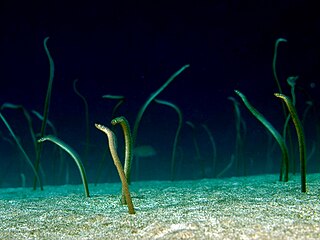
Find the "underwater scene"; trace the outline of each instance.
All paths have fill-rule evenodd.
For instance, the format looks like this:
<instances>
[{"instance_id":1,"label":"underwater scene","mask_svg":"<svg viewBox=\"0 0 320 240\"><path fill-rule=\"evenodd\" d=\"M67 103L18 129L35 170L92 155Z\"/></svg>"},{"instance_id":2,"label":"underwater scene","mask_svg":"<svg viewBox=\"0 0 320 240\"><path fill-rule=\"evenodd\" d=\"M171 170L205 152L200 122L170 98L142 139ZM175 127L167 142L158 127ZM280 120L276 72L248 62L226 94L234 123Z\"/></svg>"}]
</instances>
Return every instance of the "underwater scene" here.
<instances>
[{"instance_id":1,"label":"underwater scene","mask_svg":"<svg viewBox=\"0 0 320 240\"><path fill-rule=\"evenodd\" d=\"M0 239L320 239L320 85L318 70L320 66L320 18L312 1L295 0L271 1L253 1L209 1L187 2L173 1L169 4L155 1L79 2L75 5L57 1L36 3L5 1L1 4L0 67Z\"/></svg>"}]
</instances>

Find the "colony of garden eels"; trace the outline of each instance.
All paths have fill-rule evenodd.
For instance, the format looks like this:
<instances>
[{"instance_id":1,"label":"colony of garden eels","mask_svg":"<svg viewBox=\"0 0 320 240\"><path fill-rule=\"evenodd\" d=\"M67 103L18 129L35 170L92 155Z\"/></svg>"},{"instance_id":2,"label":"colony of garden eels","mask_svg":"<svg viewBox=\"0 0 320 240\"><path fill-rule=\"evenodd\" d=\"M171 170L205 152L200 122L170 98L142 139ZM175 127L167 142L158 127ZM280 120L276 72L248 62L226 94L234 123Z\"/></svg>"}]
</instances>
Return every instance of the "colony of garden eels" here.
<instances>
[{"instance_id":1,"label":"colony of garden eels","mask_svg":"<svg viewBox=\"0 0 320 240\"><path fill-rule=\"evenodd\" d=\"M112 118L111 123L113 125L120 124L124 133L125 145L125 151L124 168L117 153L117 143L115 134L111 129L101 124L95 124L95 127L105 133L108 137L109 149L110 152L122 183L122 194L121 203L127 205L130 214L134 214L135 210L133 205L129 188L131 181L130 175L133 150L136 145L139 126L144 113L151 102L155 101L157 103L171 107L177 112L179 121L174 140L171 161L171 181L175 180L175 170L177 145L182 124L182 113L178 106L168 101L156 99L159 94L177 77L191 65L186 64L177 71L156 91L147 99L138 112L134 124L132 135L128 122L124 116L116 117ZM280 42L287 42L281 38L276 41L273 63L273 69L274 77L278 87L279 93L273 94L282 100L287 107L283 109L286 117L286 122L284 128L284 133L282 136L261 113L251 105L244 94L238 90L234 91L241 99L250 112L263 124L276 140L280 147L282 154L282 160L280 174L280 181L288 182L289 178L289 158L288 149L285 142L288 122L291 118L295 126L298 138L300 157L301 192L307 192L306 173L306 153L305 140L303 128L295 107L295 98L294 89L296 77L288 78L288 83L291 87L292 100L287 96L283 94L276 72L276 65L277 49ZM29 124L35 146L36 158L34 163L31 161L23 147L17 139L12 128L1 112L0 117L14 139L29 166L32 168L34 175L34 183L33 188L36 189L37 182L42 190L43 186L39 174L39 167L42 151L42 145L44 141L51 141L67 152L72 158L76 164L80 173L86 197L90 196L89 192L88 181L86 175L85 168L78 154L71 147L56 136L50 135L45 136L45 130L48 124L48 115L50 104L53 79L54 79L54 63L47 45L48 37L44 39L44 48L48 58L50 69L48 86L44 105L43 116L40 116L42 123L38 140L36 140L31 126ZM86 125L86 155L88 155L89 135L88 105L84 96L79 93L76 87L76 79L73 86L74 92L83 100L85 107ZM232 96L228 98L234 102L237 121L237 131L240 132L241 124L241 117L239 113L238 104ZM27 120L31 118L28 113L23 107L8 103L4 103L1 108L22 109ZM115 115L118 107L123 103L124 97L120 96L104 95L105 98L120 100L113 110L113 115ZM208 127L203 126L208 134L214 150L214 155L216 155L215 143ZM186 123L195 130L194 125L189 121ZM215 166L216 156L212 158ZM242 141L240 134L237 140ZM203 177L204 175L204 169L202 165ZM290 115L286 115L287 109ZM218 173L216 176L222 175Z\"/></svg>"}]
</instances>

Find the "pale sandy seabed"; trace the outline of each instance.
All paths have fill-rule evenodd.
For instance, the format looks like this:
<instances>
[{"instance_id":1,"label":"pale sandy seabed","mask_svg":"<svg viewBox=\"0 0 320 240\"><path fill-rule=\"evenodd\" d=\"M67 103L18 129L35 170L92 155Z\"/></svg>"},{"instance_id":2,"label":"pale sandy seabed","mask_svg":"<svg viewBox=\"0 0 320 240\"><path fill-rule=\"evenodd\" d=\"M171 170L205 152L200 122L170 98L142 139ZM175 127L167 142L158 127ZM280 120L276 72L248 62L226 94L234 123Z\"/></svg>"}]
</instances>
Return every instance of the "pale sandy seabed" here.
<instances>
[{"instance_id":1,"label":"pale sandy seabed","mask_svg":"<svg viewBox=\"0 0 320 240\"><path fill-rule=\"evenodd\" d=\"M0 239L7 239L320 239L320 174L308 174L308 193L300 193L300 176L291 176L289 183L277 182L278 175L267 175L237 178L217 179L206 179L194 181L179 181L175 182L161 181L133 182L131 188L136 214L130 216L126 207L119 204L120 184L109 184L89 185L91 198L84 198L83 185L69 186L45 186L44 191L33 191L29 188L20 188L0 189Z\"/></svg>"}]
</instances>

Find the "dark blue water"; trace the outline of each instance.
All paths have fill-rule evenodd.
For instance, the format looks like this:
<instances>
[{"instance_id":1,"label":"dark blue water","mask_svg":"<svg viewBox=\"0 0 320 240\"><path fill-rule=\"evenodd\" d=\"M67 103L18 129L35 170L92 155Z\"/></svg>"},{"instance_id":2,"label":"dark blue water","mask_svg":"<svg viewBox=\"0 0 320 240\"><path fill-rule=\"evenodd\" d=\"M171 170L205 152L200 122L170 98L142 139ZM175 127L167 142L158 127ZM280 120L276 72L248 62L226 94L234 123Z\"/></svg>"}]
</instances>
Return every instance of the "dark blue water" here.
<instances>
[{"instance_id":1,"label":"dark blue water","mask_svg":"<svg viewBox=\"0 0 320 240\"><path fill-rule=\"evenodd\" d=\"M109 153L104 155L107 148L107 138L93 126L95 122L110 126L112 111L117 101L101 98L106 94L123 95L126 99L116 114L126 116L132 128L138 112L145 101L175 72L186 64L191 64L157 97L178 105L183 114L183 123L177 149L175 179L188 179L211 178L222 172L234 157L234 162L222 176L238 176L267 173L279 173L281 153L278 147L262 125L250 114L234 92L234 88L242 91L253 105L282 133L284 119L280 99L274 98L273 93L279 91L273 77L272 66L275 41L281 37L287 39L287 43L280 43L278 50L277 72L282 89L286 95L291 96L290 88L286 82L288 76L299 76L295 90L298 114L302 118L307 107L306 100L314 104L306 114L304 123L308 160L308 172L319 172L319 158L320 130L319 123L319 85L318 72L320 51L318 45L319 41L320 21L315 7L303 0L274 2L256 1L249 4L241 1L217 1L211 2L174 4L136 3L96 3L71 5L56 3L49 4L19 3L19 9L14 1L3 1L0 13L1 18L0 51L0 104L7 102L23 105L29 113L34 110L43 113L49 75L49 65L42 41L49 36L48 46L55 64L55 70L49 114L49 118L56 128L58 136L79 153L87 171L89 182L115 182L119 179ZM177 114L170 108L151 102L143 116L137 136L137 145L150 145L155 149L156 155L139 159L139 177L133 172L133 180L170 179L171 156L174 137L178 122ZM22 173L25 177L27 186L32 186L33 174L2 121L0 127L0 187L22 186ZM66 155L60 160L59 153L52 143L44 143L41 161L41 178L45 184L80 183L79 173L72 159ZM35 154L27 123L22 113L11 109L4 109L0 112L5 116L31 160L35 162ZM242 119L246 126L246 134L242 128L241 155L236 153L236 127L233 103L229 99L230 95L238 100ZM295 129L290 125L292 144L287 141L290 146L291 172L299 172L299 154ZM73 81L78 78L77 89L86 98L89 108L89 121L90 140L86 154L86 126L83 100L73 92ZM201 124L206 124L214 137L217 150L216 165L213 169L212 145ZM114 131L118 137L119 155L123 160L123 142L122 133L118 125ZM35 133L40 133L41 121L31 113ZM200 155L195 148L193 131L185 121L191 121L195 126L195 135ZM45 132L53 133L49 126Z\"/></svg>"}]
</instances>

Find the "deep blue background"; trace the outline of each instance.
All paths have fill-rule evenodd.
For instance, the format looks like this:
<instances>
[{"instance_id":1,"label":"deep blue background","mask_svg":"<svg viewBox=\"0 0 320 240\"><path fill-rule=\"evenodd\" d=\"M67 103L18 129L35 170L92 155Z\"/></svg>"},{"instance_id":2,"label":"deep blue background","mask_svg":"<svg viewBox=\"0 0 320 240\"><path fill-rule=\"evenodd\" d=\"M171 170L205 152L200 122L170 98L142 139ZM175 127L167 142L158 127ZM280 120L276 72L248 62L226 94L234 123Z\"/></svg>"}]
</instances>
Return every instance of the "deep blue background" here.
<instances>
[{"instance_id":1,"label":"deep blue background","mask_svg":"<svg viewBox=\"0 0 320 240\"><path fill-rule=\"evenodd\" d=\"M275 41L280 37L286 38L289 42L280 44L278 54L278 75L285 94L290 95L290 89L285 82L288 76L298 75L297 90L297 108L301 116L306 107L305 100L311 100L319 104L320 16L313 1L296 0L270 1L170 1L169 5L161 1L94 1L67 3L56 1L0 1L0 104L7 102L22 104L29 110L36 110L42 113L49 74L48 61L43 48L43 39L49 35L48 47L54 60L56 68L49 117L57 128L59 137L72 146L84 157L85 131L83 104L81 100L72 90L73 79L78 79L78 89L88 100L90 115L90 156L86 161L90 183L94 181L106 144L106 137L94 128L95 121L109 126L111 112L115 102L100 98L105 94L124 95L127 100L119 112L127 117L132 127L138 110L147 98L167 80L170 75L187 63L190 67L160 94L159 99L171 101L180 107L184 115L184 121L192 121L197 127L198 140L208 173L207 177L211 177L211 152L210 143L200 124L206 123L215 137L218 151L217 172L221 171L228 163L235 150L235 128L233 106L228 97L235 96L233 89L240 89L258 109L281 131L284 122L280 100L274 97L273 93L278 91L272 73L272 61ZM140 179L168 179L170 175L170 153L177 122L177 116L171 109L152 103L145 113L139 130L138 143L151 145L157 150L157 156L146 159L142 166ZM248 112L241 103L241 113L249 128L244 148L248 174L278 172L281 155L276 145L272 155L273 165L268 163L268 135L265 130ZM32 175L14 146L3 139L0 142L1 186L20 186L20 172L25 173L29 185ZM185 124L182 129L179 147L181 161L178 178L200 178L199 167L195 157L191 129ZM25 120L21 114L10 110L2 111L33 159L34 155ZM42 161L46 183L51 184L55 182L64 183L63 179L52 179L53 146L46 142ZM305 127L309 153L316 140L316 123L319 117L310 114ZM111 160L107 159L105 169L100 181L119 181ZM68 160L70 165L71 183L81 182L73 162ZM313 155L308 170L316 171L319 155ZM8 131L1 122L0 129L2 137L10 138ZM40 121L33 119L36 132L40 130ZM226 175L237 175L234 167ZM119 145L123 145L120 131L118 131ZM319 116L319 106L315 110Z\"/></svg>"}]
</instances>

